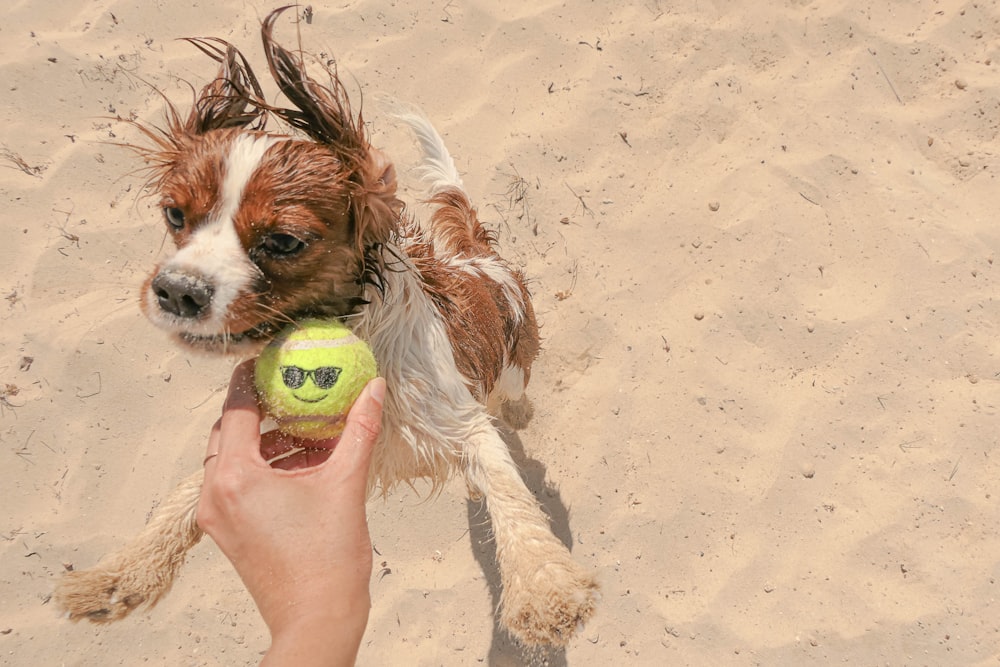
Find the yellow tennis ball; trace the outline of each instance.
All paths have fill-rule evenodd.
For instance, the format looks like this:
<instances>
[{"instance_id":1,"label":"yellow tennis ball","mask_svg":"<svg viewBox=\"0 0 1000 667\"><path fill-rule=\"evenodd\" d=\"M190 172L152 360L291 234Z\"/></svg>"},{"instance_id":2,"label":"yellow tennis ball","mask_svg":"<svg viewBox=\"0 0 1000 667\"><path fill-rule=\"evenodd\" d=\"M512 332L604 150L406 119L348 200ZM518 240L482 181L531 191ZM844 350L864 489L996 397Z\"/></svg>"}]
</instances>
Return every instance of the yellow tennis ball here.
<instances>
[{"instance_id":1,"label":"yellow tennis ball","mask_svg":"<svg viewBox=\"0 0 1000 667\"><path fill-rule=\"evenodd\" d=\"M323 439L339 436L343 431L348 411L368 381L377 376L377 364L369 346L338 320L309 319L290 326L277 336L260 354L255 364L255 383L262 406L285 433L309 439Z\"/></svg>"}]
</instances>

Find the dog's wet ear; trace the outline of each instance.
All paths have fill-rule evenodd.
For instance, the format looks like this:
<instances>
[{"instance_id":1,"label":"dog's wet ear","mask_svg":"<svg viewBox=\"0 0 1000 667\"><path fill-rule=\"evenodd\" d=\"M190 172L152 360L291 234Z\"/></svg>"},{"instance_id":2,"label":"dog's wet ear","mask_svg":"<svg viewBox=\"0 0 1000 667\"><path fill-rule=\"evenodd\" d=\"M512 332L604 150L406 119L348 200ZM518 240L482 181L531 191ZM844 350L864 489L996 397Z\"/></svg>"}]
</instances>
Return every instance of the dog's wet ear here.
<instances>
[{"instance_id":1,"label":"dog's wet ear","mask_svg":"<svg viewBox=\"0 0 1000 667\"><path fill-rule=\"evenodd\" d=\"M273 77L281 92L297 109L270 108L271 111L293 127L303 132L316 142L329 146L350 171L358 170L368 147L360 114L354 118L346 91L334 67L326 67L330 80L329 85L322 85L309 76L302 58L294 54L277 43L273 37L273 29L278 16L290 7L286 7L275 10L267 16L262 25L262 38L266 57Z\"/></svg>"},{"instance_id":2,"label":"dog's wet ear","mask_svg":"<svg viewBox=\"0 0 1000 667\"><path fill-rule=\"evenodd\" d=\"M184 130L193 134L204 134L215 129L248 127L254 129L262 129L266 119L266 112L263 105L264 96L258 81L245 57L234 46L218 38L184 38L218 63L220 67L216 78L201 90L187 119L182 124Z\"/></svg>"},{"instance_id":3,"label":"dog's wet ear","mask_svg":"<svg viewBox=\"0 0 1000 667\"><path fill-rule=\"evenodd\" d=\"M373 148L368 151L368 158L362 168L363 196L356 200L355 218L359 226L358 234L359 242L363 247L383 243L389 240L403 210L403 202L396 197L397 183L396 171L392 161L382 152Z\"/></svg>"},{"instance_id":4,"label":"dog's wet ear","mask_svg":"<svg viewBox=\"0 0 1000 667\"><path fill-rule=\"evenodd\" d=\"M324 65L330 82L322 85L310 76L301 57L278 44L273 37L275 23L280 14L290 7L285 7L269 13L262 25L262 39L267 60L273 77L283 95L294 105L295 109L285 109L269 106L268 110L318 143L328 147L341 163L354 187L351 197L359 247L367 247L387 241L402 212L403 204L396 196L397 185L395 168L386 155L370 146L365 132L362 114L354 115L346 90L334 66Z\"/></svg>"}]
</instances>

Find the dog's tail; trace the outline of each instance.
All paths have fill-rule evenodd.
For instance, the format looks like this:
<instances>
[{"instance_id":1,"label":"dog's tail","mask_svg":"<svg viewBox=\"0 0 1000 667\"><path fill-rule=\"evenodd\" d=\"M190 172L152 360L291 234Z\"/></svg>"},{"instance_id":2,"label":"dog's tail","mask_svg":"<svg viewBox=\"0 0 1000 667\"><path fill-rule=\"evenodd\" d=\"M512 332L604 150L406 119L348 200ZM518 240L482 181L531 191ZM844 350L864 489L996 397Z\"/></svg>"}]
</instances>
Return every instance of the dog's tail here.
<instances>
[{"instance_id":1,"label":"dog's tail","mask_svg":"<svg viewBox=\"0 0 1000 667\"><path fill-rule=\"evenodd\" d=\"M495 257L492 233L482 225L464 187L457 169L441 137L426 116L416 108L399 103L382 100L382 105L390 114L410 128L419 143L423 156L421 163L415 170L427 190L426 203L434 208L427 230L434 242L436 253L466 258L488 256Z\"/></svg>"},{"instance_id":2,"label":"dog's tail","mask_svg":"<svg viewBox=\"0 0 1000 667\"><path fill-rule=\"evenodd\" d=\"M400 102L382 99L381 103L391 115L409 127L417 140L423 154L421 163L415 171L427 189L430 197L450 188L464 190L462 181L454 162L442 138L426 116L418 109Z\"/></svg>"}]
</instances>

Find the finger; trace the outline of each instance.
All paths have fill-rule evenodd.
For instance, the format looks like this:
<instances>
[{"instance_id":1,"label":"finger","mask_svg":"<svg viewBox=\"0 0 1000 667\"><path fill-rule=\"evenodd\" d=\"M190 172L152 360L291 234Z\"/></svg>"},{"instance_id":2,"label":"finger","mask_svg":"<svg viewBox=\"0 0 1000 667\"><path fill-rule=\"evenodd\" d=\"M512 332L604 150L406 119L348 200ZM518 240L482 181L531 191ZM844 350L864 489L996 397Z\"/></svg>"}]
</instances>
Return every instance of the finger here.
<instances>
[{"instance_id":1,"label":"finger","mask_svg":"<svg viewBox=\"0 0 1000 667\"><path fill-rule=\"evenodd\" d=\"M258 403L253 380L253 361L240 363L234 370L220 421L220 431L218 449L218 465L226 465L229 460L259 460L261 410Z\"/></svg>"},{"instance_id":2,"label":"finger","mask_svg":"<svg viewBox=\"0 0 1000 667\"><path fill-rule=\"evenodd\" d=\"M366 486L372 450L381 432L381 422L386 386L383 378L377 377L368 383L352 407L347 417L344 433L329 459L329 465L325 468L336 470L339 477L343 477L351 483L360 485L362 489Z\"/></svg>"},{"instance_id":3,"label":"finger","mask_svg":"<svg viewBox=\"0 0 1000 667\"><path fill-rule=\"evenodd\" d=\"M223 409L245 409L260 414L260 409L254 384L254 376L255 360L247 360L237 365L233 371L226 400Z\"/></svg>"},{"instance_id":4,"label":"finger","mask_svg":"<svg viewBox=\"0 0 1000 667\"><path fill-rule=\"evenodd\" d=\"M207 464L218 455L219 445L221 434L221 416L214 424L211 430L204 460L204 464L207 469Z\"/></svg>"}]
</instances>

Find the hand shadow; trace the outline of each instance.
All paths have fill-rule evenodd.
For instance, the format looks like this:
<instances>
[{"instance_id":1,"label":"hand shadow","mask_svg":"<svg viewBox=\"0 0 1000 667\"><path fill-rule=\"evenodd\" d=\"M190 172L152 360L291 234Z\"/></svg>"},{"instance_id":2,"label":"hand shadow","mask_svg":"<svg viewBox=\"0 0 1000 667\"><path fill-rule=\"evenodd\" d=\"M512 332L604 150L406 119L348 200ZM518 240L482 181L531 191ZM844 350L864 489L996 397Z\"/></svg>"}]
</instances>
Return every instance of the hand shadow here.
<instances>
[{"instance_id":1,"label":"hand shadow","mask_svg":"<svg viewBox=\"0 0 1000 667\"><path fill-rule=\"evenodd\" d=\"M539 461L529 458L517 433L504 429L502 422L498 422L501 436L507 445L516 464L527 486L548 516L553 532L568 548L572 548L572 536L569 524L569 513L561 498L559 491L545 482L546 469ZM490 527L490 523L483 500L466 500L473 554L486 578L494 610L498 609L502 588L496 558L495 542ZM499 623L494 613L494 628L488 660L489 667L513 667L527 664L548 667L566 667L565 650L557 648L537 649L526 649L516 643Z\"/></svg>"}]
</instances>

